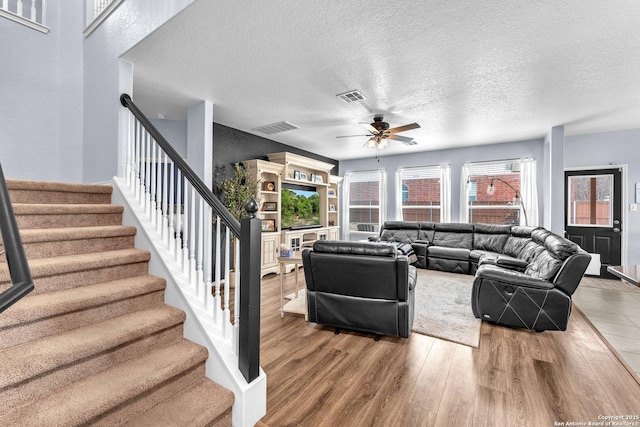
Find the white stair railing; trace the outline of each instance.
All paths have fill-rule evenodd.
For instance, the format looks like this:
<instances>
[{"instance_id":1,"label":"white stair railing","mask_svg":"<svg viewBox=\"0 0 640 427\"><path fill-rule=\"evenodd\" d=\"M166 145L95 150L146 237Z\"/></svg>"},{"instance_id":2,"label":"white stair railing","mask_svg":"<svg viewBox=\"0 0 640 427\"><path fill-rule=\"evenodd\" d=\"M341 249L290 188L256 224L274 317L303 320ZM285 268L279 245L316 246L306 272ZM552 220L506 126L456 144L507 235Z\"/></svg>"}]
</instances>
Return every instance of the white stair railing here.
<instances>
[{"instance_id":1,"label":"white stair railing","mask_svg":"<svg viewBox=\"0 0 640 427\"><path fill-rule=\"evenodd\" d=\"M46 26L46 0L3 0L0 4L0 16L4 17L47 34L49 30Z\"/></svg>"},{"instance_id":2,"label":"white stair railing","mask_svg":"<svg viewBox=\"0 0 640 427\"><path fill-rule=\"evenodd\" d=\"M210 359L215 358L216 368L206 372L208 376L234 391L236 398L233 411L233 423L238 426L253 425L266 413L266 377L260 367L260 256L261 234L260 220L255 216L258 206L254 199L247 204L248 217L242 220L242 226L231 214L137 107L128 95L124 94L119 98L128 111L123 123L127 129L124 149L121 156L123 175L114 179L117 196L136 218L131 222L141 227L142 245L153 253L158 274L162 274L171 285L166 296L167 302L186 311L185 333L209 349ZM232 259L235 274L231 275ZM225 373L218 373L221 366ZM232 306L230 297L233 292Z\"/></svg>"},{"instance_id":3,"label":"white stair railing","mask_svg":"<svg viewBox=\"0 0 640 427\"><path fill-rule=\"evenodd\" d=\"M236 275L230 274L230 251L240 248L240 241L219 216L213 214L212 209L175 164L135 117L131 114L127 149L126 174L126 185L164 246L176 269L181 272L188 287L187 291L197 298L199 308L215 326L219 335L237 355L237 330L239 316L237 298L240 292L234 292L236 314L232 320L229 306L230 276L234 277L234 288L239 290L239 255L234 255Z\"/></svg>"}]
</instances>

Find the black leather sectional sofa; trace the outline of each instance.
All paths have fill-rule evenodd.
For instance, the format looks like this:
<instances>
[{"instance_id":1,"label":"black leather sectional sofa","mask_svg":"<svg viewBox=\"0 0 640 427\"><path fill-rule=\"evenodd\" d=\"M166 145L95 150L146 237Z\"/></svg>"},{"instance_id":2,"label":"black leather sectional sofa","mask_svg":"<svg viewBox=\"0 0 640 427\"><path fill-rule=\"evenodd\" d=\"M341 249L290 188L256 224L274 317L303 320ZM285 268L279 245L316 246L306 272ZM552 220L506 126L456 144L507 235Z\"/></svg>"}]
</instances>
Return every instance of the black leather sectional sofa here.
<instances>
[{"instance_id":1,"label":"black leather sectional sofa","mask_svg":"<svg viewBox=\"0 0 640 427\"><path fill-rule=\"evenodd\" d=\"M475 275L472 294L472 308L475 316L489 322L525 328L538 331L549 330L565 330L571 310L571 296L576 289L590 261L590 256L576 244L543 228L502 225L389 221L384 224L379 236L369 239L374 241L411 244L417 258L416 267Z\"/></svg>"}]
</instances>

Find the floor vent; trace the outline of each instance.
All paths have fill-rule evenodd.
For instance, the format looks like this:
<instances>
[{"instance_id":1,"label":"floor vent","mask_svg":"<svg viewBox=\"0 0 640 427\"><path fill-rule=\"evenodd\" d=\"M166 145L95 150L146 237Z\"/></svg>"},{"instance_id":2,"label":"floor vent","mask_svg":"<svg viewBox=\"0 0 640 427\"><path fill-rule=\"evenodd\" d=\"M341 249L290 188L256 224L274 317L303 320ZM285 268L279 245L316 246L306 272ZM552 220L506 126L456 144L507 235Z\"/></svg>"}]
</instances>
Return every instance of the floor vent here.
<instances>
[{"instance_id":1,"label":"floor vent","mask_svg":"<svg viewBox=\"0 0 640 427\"><path fill-rule=\"evenodd\" d=\"M266 134L270 135L273 134L291 130L295 129L299 129L299 127L283 120L282 122L280 122L255 128L252 129L252 130Z\"/></svg>"},{"instance_id":2,"label":"floor vent","mask_svg":"<svg viewBox=\"0 0 640 427\"><path fill-rule=\"evenodd\" d=\"M337 96L345 102L348 103L358 102L366 99L366 97L361 93L357 90L352 90L354 91L351 91L336 95Z\"/></svg>"}]
</instances>

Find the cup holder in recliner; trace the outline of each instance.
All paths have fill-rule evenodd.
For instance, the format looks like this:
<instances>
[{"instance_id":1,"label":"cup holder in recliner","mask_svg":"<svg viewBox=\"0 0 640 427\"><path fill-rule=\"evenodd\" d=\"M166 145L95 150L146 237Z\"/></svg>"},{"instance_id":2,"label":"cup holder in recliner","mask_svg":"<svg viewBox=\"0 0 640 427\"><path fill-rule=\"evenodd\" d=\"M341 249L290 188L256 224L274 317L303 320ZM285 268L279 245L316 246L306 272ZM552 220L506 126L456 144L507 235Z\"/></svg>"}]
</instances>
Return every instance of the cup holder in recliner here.
<instances>
[{"instance_id":1,"label":"cup holder in recliner","mask_svg":"<svg viewBox=\"0 0 640 427\"><path fill-rule=\"evenodd\" d=\"M514 293L515 291L515 289L511 286L507 286L504 288L505 292L506 293L510 295Z\"/></svg>"}]
</instances>

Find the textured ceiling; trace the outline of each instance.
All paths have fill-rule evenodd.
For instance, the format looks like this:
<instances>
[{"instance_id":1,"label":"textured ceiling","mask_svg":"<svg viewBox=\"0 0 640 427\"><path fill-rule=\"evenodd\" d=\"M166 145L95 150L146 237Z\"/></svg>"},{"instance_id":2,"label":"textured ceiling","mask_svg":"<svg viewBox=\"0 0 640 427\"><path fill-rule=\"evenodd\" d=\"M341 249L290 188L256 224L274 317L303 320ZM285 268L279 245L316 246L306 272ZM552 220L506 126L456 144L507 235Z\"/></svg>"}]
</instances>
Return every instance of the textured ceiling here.
<instances>
[{"instance_id":1,"label":"textured ceiling","mask_svg":"<svg viewBox=\"0 0 640 427\"><path fill-rule=\"evenodd\" d=\"M486 2L472 1L312 1L283 0L266 2L199 0L123 56L134 64L134 100L151 118L160 113L168 118L185 119L187 107L203 99L213 101L215 122L339 160L366 157L374 154L362 146L366 138L335 139L340 135L363 134L360 122L370 122L374 115L382 114L392 127L418 121L422 128L401 134L415 138L419 145L409 147L393 141L379 154L386 155L543 137L552 126L565 125L566 134L583 133L640 127L640 0L610 2L581 0L550 1L506 0ZM268 136L250 129L284 120L301 128ZM356 104L345 104L336 95L356 88L368 98Z\"/></svg>"}]
</instances>

